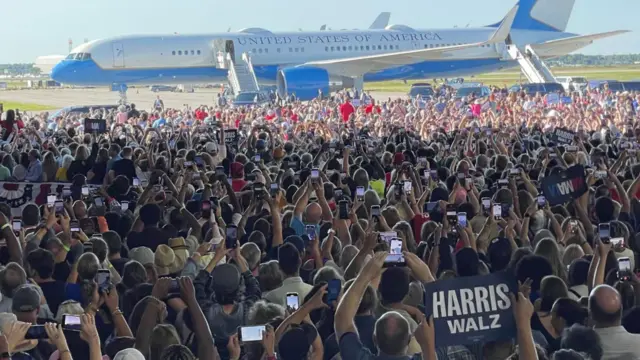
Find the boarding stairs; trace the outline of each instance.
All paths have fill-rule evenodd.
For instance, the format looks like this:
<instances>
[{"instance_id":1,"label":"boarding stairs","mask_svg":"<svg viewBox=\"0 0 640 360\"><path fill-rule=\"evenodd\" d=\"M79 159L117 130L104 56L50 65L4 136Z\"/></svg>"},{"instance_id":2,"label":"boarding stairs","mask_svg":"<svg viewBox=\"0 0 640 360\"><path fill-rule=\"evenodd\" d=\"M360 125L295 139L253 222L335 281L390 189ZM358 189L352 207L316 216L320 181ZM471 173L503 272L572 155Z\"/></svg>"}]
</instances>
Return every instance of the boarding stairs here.
<instances>
[{"instance_id":1,"label":"boarding stairs","mask_svg":"<svg viewBox=\"0 0 640 360\"><path fill-rule=\"evenodd\" d=\"M526 45L523 53L516 45L508 45L507 48L508 53L511 59L518 61L522 71L529 83L543 83L556 82L555 77L547 66L538 56L530 45Z\"/></svg>"},{"instance_id":2,"label":"boarding stairs","mask_svg":"<svg viewBox=\"0 0 640 360\"><path fill-rule=\"evenodd\" d=\"M251 61L250 57L247 53L243 53L241 59L234 61L228 53L227 56L227 60L229 64L228 73L228 79L234 94L238 95L242 92L255 92L259 91L259 86Z\"/></svg>"}]
</instances>

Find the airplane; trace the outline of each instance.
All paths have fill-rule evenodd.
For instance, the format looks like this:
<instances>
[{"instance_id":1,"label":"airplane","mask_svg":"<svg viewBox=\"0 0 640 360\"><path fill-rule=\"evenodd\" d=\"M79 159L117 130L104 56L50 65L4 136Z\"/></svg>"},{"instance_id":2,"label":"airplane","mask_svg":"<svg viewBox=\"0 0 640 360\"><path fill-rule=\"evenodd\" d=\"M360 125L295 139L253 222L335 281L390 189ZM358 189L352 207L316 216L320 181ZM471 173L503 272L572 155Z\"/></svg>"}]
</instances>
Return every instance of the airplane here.
<instances>
[{"instance_id":1,"label":"airplane","mask_svg":"<svg viewBox=\"0 0 640 360\"><path fill-rule=\"evenodd\" d=\"M509 55L507 48L512 45L534 51L541 60L565 55L593 43L593 41L627 32L623 30L586 35L579 35L565 31L576 0L520 0L500 22L482 27L468 28L416 30L406 25L390 25L382 29L275 33L261 28L246 28L234 33L223 33L204 35L157 35L123 36L91 41L77 47L51 71L51 78L63 84L97 86L132 85L226 83L228 72L222 54L234 61L248 53L257 82L264 85L276 85L279 95L284 97L294 93L299 100L309 100L317 97L319 90L325 94L344 88L362 89L364 82L378 81L460 77L495 71L520 65L518 60Z\"/></svg>"}]
</instances>

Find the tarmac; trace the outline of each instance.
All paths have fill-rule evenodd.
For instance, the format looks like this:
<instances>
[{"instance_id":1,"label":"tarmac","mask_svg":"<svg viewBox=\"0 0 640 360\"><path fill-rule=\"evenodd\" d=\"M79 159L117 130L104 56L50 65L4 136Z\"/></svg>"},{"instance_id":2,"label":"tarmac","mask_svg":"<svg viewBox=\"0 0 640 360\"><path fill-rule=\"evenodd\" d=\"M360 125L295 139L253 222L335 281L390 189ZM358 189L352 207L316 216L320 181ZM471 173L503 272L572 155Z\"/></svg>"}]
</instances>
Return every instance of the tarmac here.
<instances>
[{"instance_id":1,"label":"tarmac","mask_svg":"<svg viewBox=\"0 0 640 360\"><path fill-rule=\"evenodd\" d=\"M118 93L110 91L106 88L93 88L89 89L44 89L22 90L10 90L0 91L0 102L13 102L51 106L51 110L56 110L67 106L82 105L108 105L117 103L120 97ZM216 103L217 94L220 93L220 89L195 89L194 93L162 92L155 93L146 88L135 88L127 90L127 102L136 104L136 108L140 110L147 110L152 109L154 102L158 96L163 100L165 107L176 108L183 108L186 103L193 108L203 105L211 105ZM393 92L372 92L373 97L380 100L389 98L393 99L407 95L403 93Z\"/></svg>"}]
</instances>

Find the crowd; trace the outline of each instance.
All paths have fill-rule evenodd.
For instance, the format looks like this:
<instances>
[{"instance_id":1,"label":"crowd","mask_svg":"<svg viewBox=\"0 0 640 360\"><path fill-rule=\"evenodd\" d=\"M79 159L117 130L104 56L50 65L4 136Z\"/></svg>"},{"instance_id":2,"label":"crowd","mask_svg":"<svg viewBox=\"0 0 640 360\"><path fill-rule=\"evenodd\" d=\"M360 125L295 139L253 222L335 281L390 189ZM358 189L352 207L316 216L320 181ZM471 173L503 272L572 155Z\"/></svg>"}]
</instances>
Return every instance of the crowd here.
<instances>
[{"instance_id":1,"label":"crowd","mask_svg":"<svg viewBox=\"0 0 640 360\"><path fill-rule=\"evenodd\" d=\"M208 360L399 359L640 359L640 281L636 275L640 232L639 94L613 93L606 89L566 95L571 101L551 102L547 96L510 93L496 87L487 98L455 97L455 89L440 87L433 99L375 99L369 94L338 93L306 102L288 101L255 108L231 107L222 101L194 108L168 108L159 97L153 109L139 110L133 105L112 111L93 109L88 115L28 115L9 108L3 113L0 176L1 183L61 183L63 191L15 208L0 202L0 359ZM513 316L511 332L486 340L471 335L459 344L440 346L446 335L430 308L433 284L467 278L470 282L498 273L514 279L515 289L502 302ZM550 201L559 194L543 190L550 179L571 177L562 202ZM575 179L584 179L585 191L577 193ZM556 129L571 137L559 142Z\"/></svg>"}]
</instances>

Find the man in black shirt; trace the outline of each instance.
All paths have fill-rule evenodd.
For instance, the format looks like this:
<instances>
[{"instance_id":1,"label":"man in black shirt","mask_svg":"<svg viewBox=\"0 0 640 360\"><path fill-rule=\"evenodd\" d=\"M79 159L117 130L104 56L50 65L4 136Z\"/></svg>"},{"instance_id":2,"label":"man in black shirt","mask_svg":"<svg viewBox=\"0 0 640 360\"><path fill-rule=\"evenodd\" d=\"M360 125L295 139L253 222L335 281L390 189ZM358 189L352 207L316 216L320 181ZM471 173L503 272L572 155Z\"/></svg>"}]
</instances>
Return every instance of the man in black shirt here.
<instances>
[{"instance_id":1,"label":"man in black shirt","mask_svg":"<svg viewBox=\"0 0 640 360\"><path fill-rule=\"evenodd\" d=\"M108 257L109 261L119 274L122 276L124 266L130 259L121 257L122 246L122 242L120 237L118 233L114 231L108 231L102 234L103 240L107 243L108 249Z\"/></svg>"},{"instance_id":2,"label":"man in black shirt","mask_svg":"<svg viewBox=\"0 0 640 360\"><path fill-rule=\"evenodd\" d=\"M124 147L121 153L122 158L114 163L112 168L109 172L110 179L112 180L119 175L123 175L127 177L131 184L136 176L136 173L134 163L132 160L133 150L132 148L127 146L128 147Z\"/></svg>"},{"instance_id":3,"label":"man in black shirt","mask_svg":"<svg viewBox=\"0 0 640 360\"><path fill-rule=\"evenodd\" d=\"M135 107L135 103L134 105L132 102L131 107L128 113L128 119L134 118L138 118L140 117L140 113Z\"/></svg>"}]
</instances>

